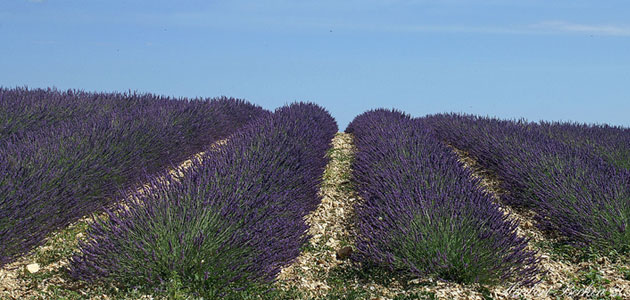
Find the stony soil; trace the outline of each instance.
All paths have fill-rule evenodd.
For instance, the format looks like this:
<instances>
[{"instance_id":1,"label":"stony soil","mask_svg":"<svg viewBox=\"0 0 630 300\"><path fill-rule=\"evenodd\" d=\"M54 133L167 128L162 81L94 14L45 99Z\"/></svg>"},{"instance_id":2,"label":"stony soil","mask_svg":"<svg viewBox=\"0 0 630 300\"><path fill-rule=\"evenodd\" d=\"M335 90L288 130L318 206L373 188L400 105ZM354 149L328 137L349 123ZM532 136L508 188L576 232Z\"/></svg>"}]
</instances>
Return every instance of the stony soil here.
<instances>
[{"instance_id":1,"label":"stony soil","mask_svg":"<svg viewBox=\"0 0 630 300\"><path fill-rule=\"evenodd\" d=\"M312 236L307 247L295 261L294 263L282 269L278 277L280 286L285 289L296 288L304 292L310 298L324 296L332 289L326 280L331 269L343 265L346 261L338 259L337 250L353 243L354 229L352 225L354 216L353 208L357 200L355 193L349 188L350 180L349 172L353 151L352 138L349 134L339 133L334 138L332 142L333 148L329 153L330 161L325 170L320 193L322 200L318 208L306 217L306 223L310 225L308 234Z\"/></svg>"}]
</instances>

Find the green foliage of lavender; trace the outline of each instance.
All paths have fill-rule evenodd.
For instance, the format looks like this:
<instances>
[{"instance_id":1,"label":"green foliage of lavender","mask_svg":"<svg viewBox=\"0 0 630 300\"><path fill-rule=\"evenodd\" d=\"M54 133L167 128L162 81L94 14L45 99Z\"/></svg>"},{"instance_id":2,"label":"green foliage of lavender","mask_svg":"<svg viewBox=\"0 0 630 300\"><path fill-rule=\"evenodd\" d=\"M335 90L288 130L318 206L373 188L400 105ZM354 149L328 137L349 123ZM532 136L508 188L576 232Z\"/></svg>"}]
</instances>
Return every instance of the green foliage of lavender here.
<instances>
[{"instance_id":1,"label":"green foliage of lavender","mask_svg":"<svg viewBox=\"0 0 630 300\"><path fill-rule=\"evenodd\" d=\"M119 191L131 187L146 173L153 173L186 159L217 139L225 137L252 119L265 113L262 109L239 100L229 99L177 100L147 95L95 94L88 93L68 94L37 90L31 97L36 100L26 102L35 106L49 107L45 100L48 92L55 104L68 100L68 110L81 111L73 107L83 104L90 106L94 98L105 99L124 108L62 120L69 115L51 113L52 118L60 121L50 128L38 128L41 116L36 113L26 114L16 126L26 126L20 131L14 132L0 142L0 265L10 262L15 258L41 244L46 235L57 228L64 226L107 205ZM29 91L12 91L19 95L29 96ZM3 90L4 95L12 92Z\"/></svg>"},{"instance_id":2,"label":"green foliage of lavender","mask_svg":"<svg viewBox=\"0 0 630 300\"><path fill-rule=\"evenodd\" d=\"M480 188L478 180L472 178L470 172L461 165L453 151L435 137L422 119L415 119L396 111L377 110L365 113L355 118L346 131L354 134L357 151L353 166L353 176L357 190L363 201L356 207L358 234L354 259L367 264L374 264L417 276L431 275L458 282L492 284L510 280L526 284L533 284L533 275L537 273L537 259L534 253L525 249L527 240L516 235L517 223L508 219L493 202L490 195Z\"/></svg>"},{"instance_id":3,"label":"green foliage of lavender","mask_svg":"<svg viewBox=\"0 0 630 300\"><path fill-rule=\"evenodd\" d=\"M152 181L151 193L128 195L115 211L108 212L108 219L97 221L88 231L88 239L80 245L80 252L71 258L71 273L74 277L89 281L105 280L129 287L163 290L174 280L184 282L192 294L212 298L220 298L252 284L263 284L272 280L282 267L294 259L308 239L304 217L319 204L318 189L327 160L325 154L337 129L334 119L324 110L316 105L299 103L278 109L275 113L260 119L229 137L227 143L216 150L209 151L186 172L182 178L165 181Z\"/></svg>"},{"instance_id":4,"label":"green foliage of lavender","mask_svg":"<svg viewBox=\"0 0 630 300\"><path fill-rule=\"evenodd\" d=\"M602 127L584 130L600 133L589 133L578 139L581 129L568 126L535 125L522 121L508 121L464 115L434 115L428 119L438 136L460 150L466 151L478 161L481 166L494 172L501 180L502 188L509 192L501 196L506 204L530 208L535 212L540 228L560 234L568 242L577 246L590 247L605 253L610 251L625 252L630 251L630 170L621 167L626 163L614 157L623 157L623 134L619 129ZM604 137L621 137L619 141L603 141ZM616 147L620 148L619 155L607 150L616 151Z\"/></svg>"}]
</instances>

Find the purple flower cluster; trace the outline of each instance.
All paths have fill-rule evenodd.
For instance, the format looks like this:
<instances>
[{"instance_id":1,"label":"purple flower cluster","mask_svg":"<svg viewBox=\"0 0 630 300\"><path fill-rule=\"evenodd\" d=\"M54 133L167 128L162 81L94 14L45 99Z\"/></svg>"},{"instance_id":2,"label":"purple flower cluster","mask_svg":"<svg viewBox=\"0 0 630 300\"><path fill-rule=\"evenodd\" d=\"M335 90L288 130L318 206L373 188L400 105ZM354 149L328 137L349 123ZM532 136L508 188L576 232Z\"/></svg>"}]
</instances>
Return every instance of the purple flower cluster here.
<instances>
[{"instance_id":1,"label":"purple flower cluster","mask_svg":"<svg viewBox=\"0 0 630 300\"><path fill-rule=\"evenodd\" d=\"M218 139L224 138L251 120L266 113L261 108L242 101L227 98L198 100L172 99L150 95L122 94L97 94L81 92L63 93L41 90L29 91L19 90L0 90L0 116L16 116L7 121L0 142L0 265L7 263L42 243L47 234L105 206L121 190L132 187L147 173L153 173L184 160ZM47 94L55 105L47 104ZM47 110L54 107L59 111Z\"/></svg>"},{"instance_id":2,"label":"purple flower cluster","mask_svg":"<svg viewBox=\"0 0 630 300\"><path fill-rule=\"evenodd\" d=\"M353 177L358 193L363 200L356 206L358 234L354 259L368 264L372 264L416 276L432 275L444 279L467 283L476 282L489 284L512 280L525 284L532 283L532 277L538 271L536 254L526 249L527 240L516 235L517 222L509 219L492 200L490 195L482 189L450 148L435 137L425 119L414 119L397 111L375 110L360 115L353 120L346 131L354 134L357 153L353 165Z\"/></svg>"},{"instance_id":3,"label":"purple flower cluster","mask_svg":"<svg viewBox=\"0 0 630 300\"><path fill-rule=\"evenodd\" d=\"M77 90L59 91L55 89L36 89L18 88L12 89L0 88L0 140L10 137L15 138L27 133L40 130L47 131L69 121L84 122L92 118L97 118L113 114L124 114L130 109L138 111L150 111L152 107L179 107L186 106L195 107L187 102L205 102L206 100L197 99L193 100L181 99L173 99L166 97L147 94L125 93L94 93Z\"/></svg>"},{"instance_id":4,"label":"purple flower cluster","mask_svg":"<svg viewBox=\"0 0 630 300\"><path fill-rule=\"evenodd\" d=\"M567 242L581 246L588 246L603 251L615 250L621 252L630 251L630 171L623 167L623 152L629 148L614 142L602 142L602 133L610 137L627 135L627 130L598 128L587 129L566 125L534 124L523 121L510 121L464 115L449 114L427 117L439 138L468 153L477 160L482 167L492 171L501 179L502 188L508 192L501 197L504 202L511 205L527 207L534 211L539 225L542 229L558 233L565 238ZM622 148L615 154L607 151L617 151L616 147ZM620 157L619 163L614 163Z\"/></svg>"},{"instance_id":5,"label":"purple flower cluster","mask_svg":"<svg viewBox=\"0 0 630 300\"><path fill-rule=\"evenodd\" d=\"M280 269L298 256L300 249L307 241L305 215L314 210L321 200L317 192L327 160L326 152L337 129L336 122L325 110L313 104L298 103L280 108L270 115L259 119L230 136L226 144L217 149L208 152L178 179L159 182L152 180L152 192L143 194L132 193L113 211L109 211L107 220L98 220L88 231L88 239L80 244L80 252L71 258L71 274L76 278L88 281L99 280L112 281L122 285L161 288L163 283L178 279L186 283L187 287L201 293L216 295L234 288L241 288L255 282L262 283L273 279Z\"/></svg>"},{"instance_id":6,"label":"purple flower cluster","mask_svg":"<svg viewBox=\"0 0 630 300\"><path fill-rule=\"evenodd\" d=\"M540 123L531 123L527 125L543 132L553 138L567 144L590 149L601 156L608 162L618 167L630 169L630 128L626 128L606 125L593 125L576 123L554 122L542 122Z\"/></svg>"}]
</instances>

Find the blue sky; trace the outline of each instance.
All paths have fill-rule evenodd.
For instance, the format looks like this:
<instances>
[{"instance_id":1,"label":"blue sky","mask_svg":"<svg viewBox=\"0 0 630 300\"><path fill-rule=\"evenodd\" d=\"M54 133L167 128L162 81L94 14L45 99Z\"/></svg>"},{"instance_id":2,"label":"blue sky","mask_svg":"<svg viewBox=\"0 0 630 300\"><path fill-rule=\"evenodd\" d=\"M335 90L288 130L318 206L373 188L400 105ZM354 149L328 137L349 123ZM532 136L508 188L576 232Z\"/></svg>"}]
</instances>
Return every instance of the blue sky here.
<instances>
[{"instance_id":1,"label":"blue sky","mask_svg":"<svg viewBox=\"0 0 630 300\"><path fill-rule=\"evenodd\" d=\"M296 100L313 101L327 108L337 120L342 130L353 117L369 108L394 107L417 116L442 112L463 112L507 118L526 118L530 120L569 120L630 126L630 1L445 0L441 1L353 0L299 1L295 0L235 1L121 1L1 0L0 5L0 86L56 87L100 91L139 91L174 96L197 97L229 96L243 98L271 109Z\"/></svg>"}]
</instances>

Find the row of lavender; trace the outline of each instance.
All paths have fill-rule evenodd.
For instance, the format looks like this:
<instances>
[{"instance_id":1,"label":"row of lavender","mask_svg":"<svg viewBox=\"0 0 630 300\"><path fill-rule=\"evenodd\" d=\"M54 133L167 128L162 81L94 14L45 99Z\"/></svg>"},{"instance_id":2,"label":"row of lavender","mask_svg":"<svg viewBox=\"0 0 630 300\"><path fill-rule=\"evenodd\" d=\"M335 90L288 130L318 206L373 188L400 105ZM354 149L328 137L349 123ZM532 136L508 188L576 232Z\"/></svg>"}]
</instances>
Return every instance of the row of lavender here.
<instances>
[{"instance_id":1,"label":"row of lavender","mask_svg":"<svg viewBox=\"0 0 630 300\"><path fill-rule=\"evenodd\" d=\"M190 106L187 102L199 102L199 100L187 100L175 102L170 98L161 96L118 93L94 93L77 90L60 91L55 89L0 88L0 141L9 138L17 138L29 133L41 130L47 131L64 123L82 121L92 118L97 119L107 115L124 113L131 109L139 111L146 111L152 107L173 107Z\"/></svg>"},{"instance_id":2,"label":"row of lavender","mask_svg":"<svg viewBox=\"0 0 630 300\"><path fill-rule=\"evenodd\" d=\"M16 90L0 90L0 115L5 118L0 139L0 265L6 264L22 254L41 244L47 234L103 207L121 190L131 187L146 173L153 173L187 158L218 139L225 137L252 119L266 114L261 108L239 100L223 98L198 100L172 99L150 95L124 94L100 94L80 92L61 93L53 90Z\"/></svg>"},{"instance_id":3,"label":"row of lavender","mask_svg":"<svg viewBox=\"0 0 630 300\"><path fill-rule=\"evenodd\" d=\"M474 157L483 168L493 171L501 180L502 188L509 193L502 195L503 202L513 206L529 208L535 212L538 224L543 230L559 233L568 243L588 247L606 253L611 251L626 252L630 249L630 172L627 168L630 157L630 134L627 129L599 126L553 123L538 124L521 121L510 121L464 115L434 115L428 118L438 137Z\"/></svg>"},{"instance_id":4,"label":"row of lavender","mask_svg":"<svg viewBox=\"0 0 630 300\"><path fill-rule=\"evenodd\" d=\"M94 223L88 231L87 240L80 245L80 252L72 258L71 273L74 277L89 281L100 280L110 281L133 287L152 287L158 289L165 283L179 280L186 283L186 287L202 296L213 298L234 289L239 289L256 282L263 283L272 280L281 267L296 258L301 248L308 240L304 216L316 208L320 200L317 192L327 160L325 154L337 129L334 119L324 109L312 104L295 104L279 109L270 116L261 118L236 133L218 150L203 156L178 180L151 182L153 192L149 194L135 193L128 195L116 210L107 212L109 218Z\"/></svg>"},{"instance_id":5,"label":"row of lavender","mask_svg":"<svg viewBox=\"0 0 630 300\"><path fill-rule=\"evenodd\" d=\"M622 168L630 169L630 128L626 128L606 125L593 125L574 123L552 122L541 122L540 124L534 123L526 124L533 129L541 131L556 140L575 146L587 148L601 156L605 160L613 165Z\"/></svg>"},{"instance_id":6,"label":"row of lavender","mask_svg":"<svg viewBox=\"0 0 630 300\"><path fill-rule=\"evenodd\" d=\"M0 141L14 135L37 130L43 128L49 128L67 120L83 119L87 115L94 115L111 111L116 104L123 105L124 101L108 101L113 99L104 94L92 94L80 91L70 91L63 92L53 89L40 89L30 90L26 88L18 88L12 89L0 88ZM90 98L89 102L84 98Z\"/></svg>"},{"instance_id":7,"label":"row of lavender","mask_svg":"<svg viewBox=\"0 0 630 300\"><path fill-rule=\"evenodd\" d=\"M355 118L346 131L354 134L357 151L353 166L353 176L357 191L364 201L356 207L358 227L355 260L418 276L430 275L459 282L495 283L507 280L519 281L523 284L532 283L533 276L537 271L537 259L534 253L525 249L528 240L516 236L517 223L508 219L485 191L480 188L478 180L472 179L469 171L463 167L451 149L434 136L431 128L424 119L414 119L397 111L378 110L365 113Z\"/></svg>"}]
</instances>

